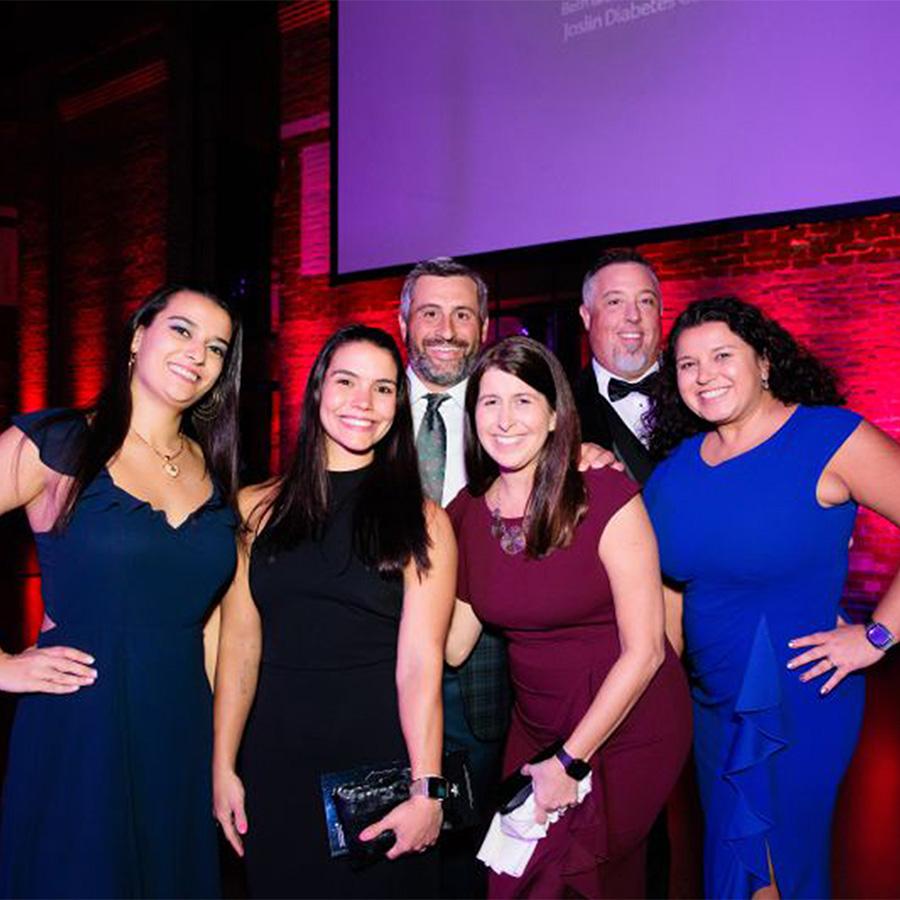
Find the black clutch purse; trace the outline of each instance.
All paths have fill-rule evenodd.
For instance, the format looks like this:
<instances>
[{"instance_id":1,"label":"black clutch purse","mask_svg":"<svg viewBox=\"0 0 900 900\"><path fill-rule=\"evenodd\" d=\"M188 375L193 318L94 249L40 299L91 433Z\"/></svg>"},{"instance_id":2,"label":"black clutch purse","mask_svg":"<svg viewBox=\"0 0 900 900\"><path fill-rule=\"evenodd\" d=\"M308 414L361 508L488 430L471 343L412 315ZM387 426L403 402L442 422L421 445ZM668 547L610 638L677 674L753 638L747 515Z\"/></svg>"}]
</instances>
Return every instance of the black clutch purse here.
<instances>
[{"instance_id":1,"label":"black clutch purse","mask_svg":"<svg viewBox=\"0 0 900 900\"><path fill-rule=\"evenodd\" d=\"M345 843L352 862L363 863L380 858L392 847L396 839L392 831L386 830L370 841L361 841L359 836L362 831L409 797L410 769L396 762L382 767L373 768L352 780L339 784L332 789L332 798Z\"/></svg>"},{"instance_id":2,"label":"black clutch purse","mask_svg":"<svg viewBox=\"0 0 900 900\"><path fill-rule=\"evenodd\" d=\"M511 812L523 804L531 794L533 790L532 778L517 771L502 781L497 789L495 797L497 809L501 815ZM534 764L542 762L554 756L563 746L563 741L558 741L539 752L536 756L529 760L529 764Z\"/></svg>"},{"instance_id":3,"label":"black clutch purse","mask_svg":"<svg viewBox=\"0 0 900 900\"><path fill-rule=\"evenodd\" d=\"M383 856L397 839L389 829L370 841L361 841L358 836L367 827L380 819L392 809L409 798L410 770L406 763L395 761L383 765L356 769L349 772L323 776L323 793L329 830L336 823L336 835L331 835L332 855L349 854L354 864L364 865ZM443 777L448 780L449 793L443 804L445 830L457 830L472 826L478 821L467 757L464 750L445 753L443 759ZM335 815L330 815L330 805Z\"/></svg>"}]
</instances>

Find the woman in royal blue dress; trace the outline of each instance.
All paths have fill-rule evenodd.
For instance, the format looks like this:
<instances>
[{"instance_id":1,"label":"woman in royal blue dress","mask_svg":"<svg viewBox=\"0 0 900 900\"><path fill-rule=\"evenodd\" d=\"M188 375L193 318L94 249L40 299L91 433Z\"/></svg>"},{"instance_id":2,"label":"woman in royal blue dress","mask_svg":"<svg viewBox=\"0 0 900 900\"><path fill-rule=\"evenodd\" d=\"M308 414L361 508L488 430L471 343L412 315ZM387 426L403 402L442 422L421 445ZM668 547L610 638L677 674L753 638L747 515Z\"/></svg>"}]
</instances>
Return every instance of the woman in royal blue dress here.
<instances>
[{"instance_id":1,"label":"woman in royal blue dress","mask_svg":"<svg viewBox=\"0 0 900 900\"><path fill-rule=\"evenodd\" d=\"M235 518L229 503L236 487L240 330L232 313L214 295L172 285L155 292L131 317L111 376L97 403L88 411L54 410L14 417L14 426L0 436L0 512L23 506L35 536L41 568L45 616L38 644L17 655L0 654L0 689L21 694L11 739L0 827L0 895L7 897L204 897L219 895L217 844L211 810L211 695L204 668L203 625L210 608L235 566Z\"/></svg>"},{"instance_id":2,"label":"woman in royal blue dress","mask_svg":"<svg viewBox=\"0 0 900 900\"><path fill-rule=\"evenodd\" d=\"M664 574L683 587L683 596L670 591L667 629L675 646L683 645L694 701L694 750L705 823L705 894L710 897L824 897L829 895L830 832L837 791L855 747L862 718L864 687L859 670L880 660L900 630L900 580L896 579L874 610L870 625L847 625L839 611L857 506L863 504L900 523L900 447L880 430L844 408L832 374L756 307L730 297L693 302L676 320L665 356L659 393L653 406L651 449L664 458L646 486L644 496L658 536Z\"/></svg>"}]
</instances>

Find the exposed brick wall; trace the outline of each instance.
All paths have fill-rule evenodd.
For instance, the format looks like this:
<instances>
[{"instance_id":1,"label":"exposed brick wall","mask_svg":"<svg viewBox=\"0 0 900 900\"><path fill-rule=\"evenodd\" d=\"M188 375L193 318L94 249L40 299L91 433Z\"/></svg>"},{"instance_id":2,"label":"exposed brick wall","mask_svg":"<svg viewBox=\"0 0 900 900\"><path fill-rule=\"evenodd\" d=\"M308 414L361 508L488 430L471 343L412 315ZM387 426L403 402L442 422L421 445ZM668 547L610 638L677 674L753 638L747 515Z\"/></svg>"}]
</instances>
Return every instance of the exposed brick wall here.
<instances>
[{"instance_id":1,"label":"exposed brick wall","mask_svg":"<svg viewBox=\"0 0 900 900\"><path fill-rule=\"evenodd\" d=\"M866 218L761 229L641 247L659 269L665 296L664 320L667 330L676 315L693 299L729 292L757 303L838 372L850 407L899 439L900 435L900 214L890 213ZM861 511L856 529L846 599L849 606L868 608L883 595L900 561L900 532L871 510Z\"/></svg>"},{"instance_id":2,"label":"exposed brick wall","mask_svg":"<svg viewBox=\"0 0 900 900\"><path fill-rule=\"evenodd\" d=\"M303 390L315 356L327 336L339 326L351 320L386 328L397 336L396 305L401 279L372 280L333 288L329 286L328 271L330 185L329 180L330 42L327 4L314 2L282 6L282 124L281 173L275 213L273 290L277 291L280 311L277 372L281 388L280 417L274 426L273 443L281 449L282 460L289 454L296 436ZM308 11L305 17L296 14L303 8Z\"/></svg>"},{"instance_id":3,"label":"exposed brick wall","mask_svg":"<svg viewBox=\"0 0 900 900\"><path fill-rule=\"evenodd\" d=\"M839 372L848 396L849 405L895 436L900 433L900 325L900 214L893 213L863 218L733 232L640 247L659 268L664 287L666 328L690 299L722 293L733 293L758 303ZM329 232L328 173L314 147L327 149L327 124L331 111L329 68L331 51L327 7L317 1L282 5L282 170L275 226L276 242L274 266L281 306L279 379L282 387L281 448L284 453L293 442L306 376L324 337L345 321L358 320L388 328L396 335L396 309L400 278L363 281L349 286L329 287L325 274L303 275L304 271L324 272L322 254ZM847 600L865 607L881 595L900 558L900 533L868 510L859 516ZM308 123L312 129L297 135L292 123ZM304 171L303 156L318 163ZM317 254L316 260L303 259L303 252Z\"/></svg>"},{"instance_id":4,"label":"exposed brick wall","mask_svg":"<svg viewBox=\"0 0 900 900\"><path fill-rule=\"evenodd\" d=\"M138 79L118 76L110 81L115 91L105 91L102 84L79 96L60 97L56 112L57 123L40 122L24 130L25 152L34 151L31 165L25 168L22 198L20 406L27 411L55 402L82 406L92 401L100 388L110 353L123 322L143 296L165 279L167 95L164 67L159 62L148 79L143 68ZM59 335L50 354L50 297L51 213L57 216ZM50 364L60 367L58 396L51 398L48 394ZM42 148L52 141L55 145L53 156Z\"/></svg>"},{"instance_id":5,"label":"exposed brick wall","mask_svg":"<svg viewBox=\"0 0 900 900\"><path fill-rule=\"evenodd\" d=\"M34 411L48 405L49 337L49 275L48 266L49 244L49 123L39 123L20 129L18 146L29 165L21 165L21 180L18 204L20 213L19 224L20 237L19 294L20 311L19 322L19 408L23 411Z\"/></svg>"},{"instance_id":6,"label":"exposed brick wall","mask_svg":"<svg viewBox=\"0 0 900 900\"><path fill-rule=\"evenodd\" d=\"M68 315L65 328L67 355L64 381L72 387L67 401L79 405L89 403L98 393L110 354L124 320L142 298L165 278L165 237L167 202L166 164L167 108L165 81L158 81L132 95L113 95L115 99L105 106L88 106L84 114L69 118L61 128L64 145L62 221L63 237L63 269L62 298Z\"/></svg>"}]
</instances>

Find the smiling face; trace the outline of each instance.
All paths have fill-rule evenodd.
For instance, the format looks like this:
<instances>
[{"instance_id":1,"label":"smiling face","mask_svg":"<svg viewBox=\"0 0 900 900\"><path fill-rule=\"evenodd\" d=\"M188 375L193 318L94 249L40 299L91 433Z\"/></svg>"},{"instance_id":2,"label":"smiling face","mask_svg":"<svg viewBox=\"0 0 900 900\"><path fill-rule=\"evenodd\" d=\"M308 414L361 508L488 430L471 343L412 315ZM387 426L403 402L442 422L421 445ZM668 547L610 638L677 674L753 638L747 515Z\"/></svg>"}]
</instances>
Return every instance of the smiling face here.
<instances>
[{"instance_id":1,"label":"smiling face","mask_svg":"<svg viewBox=\"0 0 900 900\"><path fill-rule=\"evenodd\" d=\"M675 360L678 388L682 399L691 411L705 420L718 425L743 421L757 410L769 395L763 387L763 382L768 376L769 365L765 359L760 358L753 348L739 337L724 322L708 322L684 330L679 336L675 348Z\"/></svg>"},{"instance_id":2,"label":"smiling face","mask_svg":"<svg viewBox=\"0 0 900 900\"><path fill-rule=\"evenodd\" d=\"M398 372L394 359L388 351L369 343L360 341L341 345L335 350L324 376L319 407L320 420L324 430L328 468L335 471L361 468L373 460L375 446L388 432L394 420L397 406Z\"/></svg>"},{"instance_id":3,"label":"smiling face","mask_svg":"<svg viewBox=\"0 0 900 900\"><path fill-rule=\"evenodd\" d=\"M478 439L485 451L497 464L501 471L514 472L535 469L542 449L555 425L556 417L545 396L517 377L496 368L488 368L481 378L475 413L475 422Z\"/></svg>"},{"instance_id":4,"label":"smiling face","mask_svg":"<svg viewBox=\"0 0 900 900\"><path fill-rule=\"evenodd\" d=\"M647 267L636 262L616 262L599 269L592 280L588 302L580 307L580 315L588 333L592 354L601 366L618 377L631 380L639 379L657 361L661 329L661 307L658 283Z\"/></svg>"},{"instance_id":5,"label":"smiling face","mask_svg":"<svg viewBox=\"0 0 900 900\"><path fill-rule=\"evenodd\" d=\"M165 307L158 312L149 325L136 328L132 342L133 364L131 381L133 399L144 393L180 410L188 408L202 398L215 384L222 370L232 333L232 325L230 315L214 301L200 294L189 291L180 291L170 297Z\"/></svg>"},{"instance_id":6,"label":"smiling face","mask_svg":"<svg viewBox=\"0 0 900 900\"><path fill-rule=\"evenodd\" d=\"M476 284L470 277L423 275L416 281L407 320L401 316L399 323L401 335L406 344L411 368L430 391L439 391L455 385L467 378L472 370L482 341L486 338L487 322L480 319Z\"/></svg>"}]
</instances>

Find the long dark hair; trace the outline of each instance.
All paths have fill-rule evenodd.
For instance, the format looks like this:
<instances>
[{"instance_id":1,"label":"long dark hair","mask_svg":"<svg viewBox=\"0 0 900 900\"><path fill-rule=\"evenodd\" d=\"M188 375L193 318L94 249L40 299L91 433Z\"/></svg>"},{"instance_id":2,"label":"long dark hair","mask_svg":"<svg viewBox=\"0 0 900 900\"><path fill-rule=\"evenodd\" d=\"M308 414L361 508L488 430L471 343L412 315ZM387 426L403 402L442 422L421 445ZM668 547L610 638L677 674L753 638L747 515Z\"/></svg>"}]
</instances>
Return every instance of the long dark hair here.
<instances>
[{"instance_id":1,"label":"long dark hair","mask_svg":"<svg viewBox=\"0 0 900 900\"><path fill-rule=\"evenodd\" d=\"M273 494L253 514L257 522L269 518L255 542L269 556L298 545L301 541L320 536L326 524L330 491L327 464L326 434L320 418L320 406L325 376L335 352L342 346L353 343L366 343L390 353L396 368L396 413L390 428L374 449L374 460L365 477L354 512L354 547L363 560L384 575L397 576L412 558L420 574L429 568L429 542L423 505L424 501L415 448L407 382L400 353L392 337L383 330L352 323L340 329L329 338L318 353L306 386L297 443L292 461Z\"/></svg>"},{"instance_id":2,"label":"long dark hair","mask_svg":"<svg viewBox=\"0 0 900 900\"><path fill-rule=\"evenodd\" d=\"M84 440L73 454L73 481L54 527L58 531L68 524L81 494L122 446L129 430L132 412L131 391L131 348L136 329L150 325L175 294L185 292L198 294L210 300L227 312L231 320L232 333L222 370L214 386L182 416L182 431L200 444L208 470L228 502L233 502L238 482L239 447L238 404L242 350L241 325L236 313L212 291L183 284L168 284L150 294L128 320L103 389L93 405L78 415L85 415L87 426Z\"/></svg>"},{"instance_id":3,"label":"long dark hair","mask_svg":"<svg viewBox=\"0 0 900 900\"><path fill-rule=\"evenodd\" d=\"M709 322L721 322L743 341L752 347L758 356L769 363L768 384L772 396L786 404L802 404L810 406L841 405L846 401L839 390L835 373L803 347L779 324L767 316L756 306L732 296L723 296L692 302L676 319L662 357L661 372L646 418L650 431L649 449L656 458L663 458L685 438L698 433L712 430L714 425L691 412L680 397L677 384L676 353L678 339L685 330Z\"/></svg>"},{"instance_id":4,"label":"long dark hair","mask_svg":"<svg viewBox=\"0 0 900 900\"><path fill-rule=\"evenodd\" d=\"M578 468L580 449L580 426L573 396L563 369L554 355L540 343L527 337L513 336L502 340L481 355L469 380L466 393L465 454L470 494L482 497L499 475L499 466L485 451L478 440L475 418L481 380L488 369L497 369L517 377L542 395L556 415L555 425L540 452L527 508L526 554L538 559L570 544L577 526L587 511L586 487Z\"/></svg>"}]
</instances>

